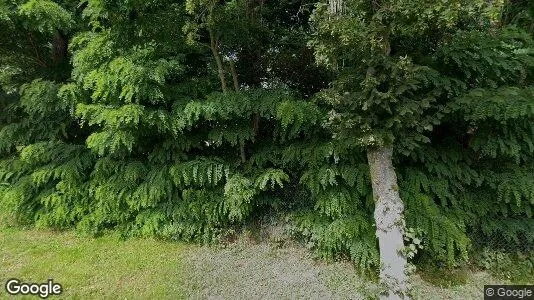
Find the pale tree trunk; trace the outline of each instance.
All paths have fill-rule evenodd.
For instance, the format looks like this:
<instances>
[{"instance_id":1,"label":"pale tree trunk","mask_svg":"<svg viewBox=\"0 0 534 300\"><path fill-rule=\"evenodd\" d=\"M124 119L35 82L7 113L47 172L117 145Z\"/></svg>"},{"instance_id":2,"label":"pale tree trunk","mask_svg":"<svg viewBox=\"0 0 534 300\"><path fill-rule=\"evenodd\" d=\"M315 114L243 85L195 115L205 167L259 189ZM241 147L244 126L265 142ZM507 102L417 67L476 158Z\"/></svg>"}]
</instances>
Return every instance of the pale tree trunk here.
<instances>
[{"instance_id":1,"label":"pale tree trunk","mask_svg":"<svg viewBox=\"0 0 534 300\"><path fill-rule=\"evenodd\" d=\"M376 235L379 241L380 261L380 281L386 288L386 294L381 295L381 299L409 299L408 290L407 260L403 254L404 244L403 240L405 227L403 214L404 206L399 194L396 174L392 162L393 147L368 148L367 153L368 161L372 183L373 194L375 201L375 211ZM329 0L329 13L336 15L343 14L346 9L344 0ZM384 51L386 55L390 54L391 48L387 34L381 37L384 43ZM378 9L380 5L380 0L372 0L371 4L374 10Z\"/></svg>"},{"instance_id":2,"label":"pale tree trunk","mask_svg":"<svg viewBox=\"0 0 534 300\"><path fill-rule=\"evenodd\" d=\"M380 271L380 281L387 289L387 294L381 295L381 299L409 299L408 292L407 260L402 253L404 246L403 240L404 230L403 203L399 195L396 174L392 162L392 154L393 150L391 146L390 147L368 148L367 154L372 184L373 194L375 201L375 210L376 234L379 241L380 257L381 264Z\"/></svg>"}]
</instances>

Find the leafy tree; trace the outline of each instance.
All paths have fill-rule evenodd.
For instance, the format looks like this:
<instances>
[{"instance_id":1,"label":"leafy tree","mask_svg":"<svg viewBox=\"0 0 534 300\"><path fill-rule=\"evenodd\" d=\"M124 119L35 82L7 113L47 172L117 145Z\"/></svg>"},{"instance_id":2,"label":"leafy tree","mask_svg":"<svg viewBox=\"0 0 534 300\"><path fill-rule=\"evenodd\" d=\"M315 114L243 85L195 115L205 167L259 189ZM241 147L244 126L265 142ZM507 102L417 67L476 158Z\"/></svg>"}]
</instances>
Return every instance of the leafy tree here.
<instances>
[{"instance_id":1,"label":"leafy tree","mask_svg":"<svg viewBox=\"0 0 534 300\"><path fill-rule=\"evenodd\" d=\"M37 222L44 225L65 225L64 220L58 221L52 216L52 212L62 215L65 220L84 212L68 209L69 205L74 205L83 191L82 187L89 161L83 161L87 152L80 142L84 136L69 113L74 104L62 100L57 95L61 83L68 79L70 74L69 57L67 47L68 41L77 28L75 7L67 2L41 1L0 1L0 83L1 87L0 106L2 110L0 117L0 179L5 189L0 198L7 211L15 212L21 222ZM54 205L56 201L62 202L66 206Z\"/></svg>"},{"instance_id":2,"label":"leafy tree","mask_svg":"<svg viewBox=\"0 0 534 300\"><path fill-rule=\"evenodd\" d=\"M313 16L315 34L310 43L315 49L317 59L337 71L338 75L331 88L322 93L322 98L332 106L327 123L334 132L334 136L366 147L375 203L376 234L379 240L381 264L380 278L387 288L386 298L407 298L407 264L403 252L404 219L403 214L405 204L401 201L396 173L393 167L393 152L409 155L418 151L422 144L430 141L429 134L442 120L453 100L478 94L481 90L516 83L523 85L528 66L528 54L521 50L528 46L528 42L512 41L506 33L498 27L503 4L481 1L455 1L440 5L424 1L331 1L318 3ZM464 43L462 54L453 52L451 46L470 38L470 44ZM447 67L449 59L461 65L453 70ZM480 49L472 46L481 44L474 42L489 39ZM455 55L470 55L470 61ZM527 99L530 92L528 88L523 90ZM472 98L462 103L476 103ZM507 86L502 88L511 92Z\"/></svg>"},{"instance_id":3,"label":"leafy tree","mask_svg":"<svg viewBox=\"0 0 534 300\"><path fill-rule=\"evenodd\" d=\"M189 240L211 241L230 226L242 224L263 208L280 202L273 193L290 181L288 173L294 173L280 156L290 144L301 141L315 132L320 113L316 108L299 99L288 87L299 78L281 74L274 81L268 78L271 66L283 71L283 63L267 51L254 62L265 66L255 80L239 74L252 72L254 65L241 63L250 60L247 53L254 48L233 38L234 30L247 30L246 26L256 23L257 29L248 31L256 46L279 49L279 53L286 53L292 49L276 45L282 37L261 40L261 35L270 28L248 15L251 8L240 3L217 7L217 12L244 18L243 29L218 26L216 31L221 47L218 51L235 51L239 65L231 72L224 71L224 77L233 72L233 81L241 80L239 91L218 91L218 70L213 68L213 50L202 45L205 31L198 29L199 39L192 44L182 30L191 22L191 14L182 3L155 2L147 3L95 1L84 2L77 10L88 25L75 34L69 46L72 56L71 81L55 84L48 94L61 103L69 103L68 108L54 113L69 120L76 119L78 152L68 152L63 144L51 143L50 138L44 139L49 155L36 165L28 166L39 186L29 185L19 178L12 178L13 185L7 189L4 203L11 208L34 205L25 212L29 219L36 219L45 226L76 226L83 231L96 234L109 227L118 227L127 235L152 235ZM275 28L289 28L277 21L284 16L266 9L265 18L271 20ZM27 158L36 159L43 153L39 148L29 147ZM54 155L62 158L60 166L46 165ZM235 147L246 145L247 162ZM32 189L22 197L16 186ZM37 99L40 95L29 89L28 98ZM304 63L313 67L313 57L309 55ZM301 90L307 90L305 83L300 81ZM316 90L324 81L316 80ZM34 194L45 191L42 199ZM12 172L6 167L6 177Z\"/></svg>"}]
</instances>

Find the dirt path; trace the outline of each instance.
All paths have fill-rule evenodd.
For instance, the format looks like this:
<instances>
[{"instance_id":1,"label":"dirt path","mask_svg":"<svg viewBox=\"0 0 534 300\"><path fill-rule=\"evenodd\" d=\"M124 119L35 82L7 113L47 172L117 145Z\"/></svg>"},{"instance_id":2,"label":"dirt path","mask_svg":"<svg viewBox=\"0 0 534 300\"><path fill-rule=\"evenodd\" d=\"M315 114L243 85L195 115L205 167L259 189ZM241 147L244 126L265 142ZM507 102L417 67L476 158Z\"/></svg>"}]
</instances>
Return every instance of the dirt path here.
<instances>
[{"instance_id":1,"label":"dirt path","mask_svg":"<svg viewBox=\"0 0 534 300\"><path fill-rule=\"evenodd\" d=\"M186 253L183 260L185 269L193 271L185 275L183 286L187 296L196 299L348 299L363 299L372 294L373 286L367 284L359 278L350 266L344 263L327 264L323 262L314 261L308 250L293 246L285 247L281 249L269 244L243 245L236 244L223 249L205 247Z\"/></svg>"},{"instance_id":2,"label":"dirt path","mask_svg":"<svg viewBox=\"0 0 534 300\"><path fill-rule=\"evenodd\" d=\"M234 244L222 249L206 247L192 249L184 254L183 265L187 271L183 276L183 289L187 298L194 299L374 299L378 290L378 286L359 277L350 264L341 262L328 264L322 261L315 261L307 249L294 245L278 248L272 244L262 243L260 244ZM414 286L414 299L478 299L482 297L483 285L496 282L487 273L477 273L472 275L467 283L463 285L445 289L431 285L423 281L417 276L413 278Z\"/></svg>"}]
</instances>

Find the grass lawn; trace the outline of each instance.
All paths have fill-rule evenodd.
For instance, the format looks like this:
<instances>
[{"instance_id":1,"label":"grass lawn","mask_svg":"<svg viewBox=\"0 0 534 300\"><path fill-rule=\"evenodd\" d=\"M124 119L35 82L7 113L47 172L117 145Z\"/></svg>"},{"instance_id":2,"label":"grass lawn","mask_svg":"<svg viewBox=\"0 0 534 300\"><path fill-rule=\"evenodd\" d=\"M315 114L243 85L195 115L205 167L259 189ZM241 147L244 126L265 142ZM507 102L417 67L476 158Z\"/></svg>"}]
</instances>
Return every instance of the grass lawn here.
<instances>
[{"instance_id":1,"label":"grass lawn","mask_svg":"<svg viewBox=\"0 0 534 300\"><path fill-rule=\"evenodd\" d=\"M115 234L95 239L77 237L73 232L57 232L38 230L24 230L0 226L0 279L1 283L0 300L7 296L4 286L8 278L16 278L26 282L44 283L49 277L63 286L63 293L60 298L91 299L111 298L128 299L150 299L183 298L179 280L181 271L180 254L187 247L177 243L169 243L148 239L133 239L121 242Z\"/></svg>"}]
</instances>

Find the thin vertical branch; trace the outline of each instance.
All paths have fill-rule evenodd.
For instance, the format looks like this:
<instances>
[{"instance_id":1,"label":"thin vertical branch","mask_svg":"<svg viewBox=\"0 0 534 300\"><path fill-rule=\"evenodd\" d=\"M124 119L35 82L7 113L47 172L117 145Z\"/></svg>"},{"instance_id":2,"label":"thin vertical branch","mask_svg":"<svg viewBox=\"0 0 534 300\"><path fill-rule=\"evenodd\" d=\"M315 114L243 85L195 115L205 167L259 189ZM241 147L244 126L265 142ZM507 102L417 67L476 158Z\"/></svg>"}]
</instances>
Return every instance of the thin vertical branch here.
<instances>
[{"instance_id":1,"label":"thin vertical branch","mask_svg":"<svg viewBox=\"0 0 534 300\"><path fill-rule=\"evenodd\" d=\"M238 76L235 65L234 61L231 58L229 61L230 69L232 76L233 80L234 88L236 92L239 91L239 85Z\"/></svg>"},{"instance_id":2,"label":"thin vertical branch","mask_svg":"<svg viewBox=\"0 0 534 300\"><path fill-rule=\"evenodd\" d=\"M34 58L38 65L42 67L46 67L47 66L45 62L41 59L40 55L34 40L34 36L31 32L29 35L29 39L31 46L35 53L35 58Z\"/></svg>"},{"instance_id":3,"label":"thin vertical branch","mask_svg":"<svg viewBox=\"0 0 534 300\"><path fill-rule=\"evenodd\" d=\"M345 4L343 0L329 0L329 12L334 15L342 14L344 12Z\"/></svg>"},{"instance_id":4,"label":"thin vertical branch","mask_svg":"<svg viewBox=\"0 0 534 300\"><path fill-rule=\"evenodd\" d=\"M226 93L228 89L224 73L224 69L221 57L218 51L218 40L217 40L213 31L210 27L208 30L209 31L210 39L210 47L215 60L217 65L218 73L221 83L222 90Z\"/></svg>"},{"instance_id":5,"label":"thin vertical branch","mask_svg":"<svg viewBox=\"0 0 534 300\"><path fill-rule=\"evenodd\" d=\"M234 87L235 91L238 92L240 88L239 82L238 80L238 76L235 65L234 61L231 59L229 60L230 70L232 75ZM246 156L245 141L241 141L240 144L240 155L242 163L246 163Z\"/></svg>"}]
</instances>

